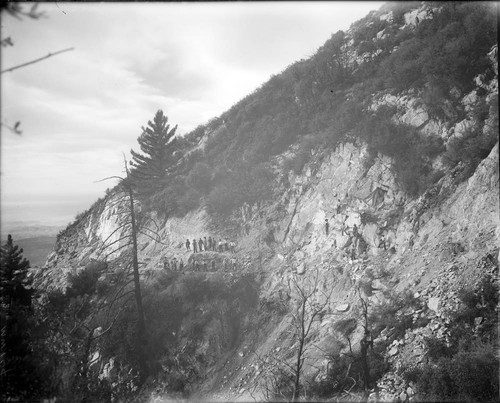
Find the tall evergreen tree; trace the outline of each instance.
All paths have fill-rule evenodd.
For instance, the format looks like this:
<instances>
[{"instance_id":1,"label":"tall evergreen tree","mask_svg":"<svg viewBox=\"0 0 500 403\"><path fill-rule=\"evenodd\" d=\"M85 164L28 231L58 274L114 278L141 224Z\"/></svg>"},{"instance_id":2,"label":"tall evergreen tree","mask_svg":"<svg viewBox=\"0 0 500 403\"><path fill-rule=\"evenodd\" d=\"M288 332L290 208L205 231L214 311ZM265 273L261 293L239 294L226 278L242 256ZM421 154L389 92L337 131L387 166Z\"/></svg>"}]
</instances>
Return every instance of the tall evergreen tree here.
<instances>
[{"instance_id":1,"label":"tall evergreen tree","mask_svg":"<svg viewBox=\"0 0 500 403\"><path fill-rule=\"evenodd\" d=\"M12 236L9 233L7 243L0 248L0 287L2 302L2 308L5 308L7 313L12 313L17 307L28 308L31 306L31 281L28 277L28 271L30 264L22 255L23 249L13 244Z\"/></svg>"},{"instance_id":2,"label":"tall evergreen tree","mask_svg":"<svg viewBox=\"0 0 500 403\"><path fill-rule=\"evenodd\" d=\"M39 379L30 346L30 336L31 322L33 315L31 307L32 297L31 280L28 275L29 267L29 262L22 257L23 250L13 243L12 236L8 235L7 243L0 248L0 284L1 302L0 317L1 321L0 376L2 386L0 400L11 398L20 399L33 398L39 390Z\"/></svg>"},{"instance_id":3,"label":"tall evergreen tree","mask_svg":"<svg viewBox=\"0 0 500 403\"><path fill-rule=\"evenodd\" d=\"M138 141L143 154L142 154L131 149L133 160L131 164L134 168L132 171L132 178L137 185L138 189L141 194L151 194L164 187L168 174L168 169L176 163L177 159L175 153L177 147L177 143L174 137L177 125L171 129L168 123L168 118L164 115L162 110L158 110L152 122L148 121L147 127L142 127L142 134L139 136Z\"/></svg>"}]
</instances>

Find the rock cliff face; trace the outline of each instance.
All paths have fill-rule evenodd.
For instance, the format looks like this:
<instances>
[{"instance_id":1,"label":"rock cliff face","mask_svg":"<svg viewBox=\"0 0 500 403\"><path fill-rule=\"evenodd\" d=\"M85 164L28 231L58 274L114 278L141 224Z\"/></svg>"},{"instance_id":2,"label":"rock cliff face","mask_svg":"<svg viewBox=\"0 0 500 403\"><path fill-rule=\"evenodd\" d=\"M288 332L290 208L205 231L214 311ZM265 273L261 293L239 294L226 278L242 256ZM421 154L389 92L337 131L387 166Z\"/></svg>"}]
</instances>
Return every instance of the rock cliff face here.
<instances>
[{"instance_id":1,"label":"rock cliff face","mask_svg":"<svg viewBox=\"0 0 500 403\"><path fill-rule=\"evenodd\" d=\"M150 226L159 236L159 243L144 234L139 235L139 257L145 284L164 274L163 260L183 262L185 276L205 276L207 282L218 280L230 289L231 298L219 300L220 321L202 325L191 351L198 361L192 365L199 374L194 391L205 398L238 400L263 399L265 395L263 384L273 362L293 363L297 346L293 315L298 295L294 282L304 289L319 285L312 299L317 304L327 304L319 321L314 323L315 332L306 342L309 351L305 357L304 375L318 379L325 375L330 363L326 351L341 340L335 324L345 319L359 319L361 298L373 307L387 302L386 291L401 292L409 289L422 306L407 313L426 324L408 331L401 339L394 340L384 352L386 360L395 370L404 363L425 361L424 337L431 335L446 338L449 313L459 306L457 294L462 287L474 285L483 273L497 271L500 240L498 143L466 182L461 180L462 164L447 172L418 198L411 197L399 185L391 158L379 153L374 159L369 156L368 147L362 140L343 141L333 150L313 150L310 160L299 175L284 170L286 159L299 151L293 147L272 161L277 173L273 200L265 203L244 206L232 215L237 227L214 222L202 207L180 217L154 217L159 227ZM106 253L103 242L120 244L119 211L124 208L116 195L110 194L61 235L40 276L46 287L64 287L66 275L82 268L92 259L101 259ZM467 131L469 117L451 124L445 110L443 118L433 117L414 92L389 93L381 90L368 110L375 111L383 105L394 107L393 121L413 127L425 136L443 139L445 143ZM406 400L412 396L413 390L392 370L379 380L381 398ZM191 252L184 243L206 237L235 241L235 250ZM477 101L476 93L481 88L493 97L497 92L497 77L487 80L478 76L477 89L467 94L457 93L458 103L466 108ZM173 345L180 350L188 341L186 322L196 320L186 314L179 325ZM413 25L432 16L425 6L404 14L405 25ZM351 337L352 346L359 345L363 328L359 325ZM444 166L439 156L432 164L436 170ZM230 310L228 300L242 305ZM240 301L235 294L249 294ZM379 19L393 19L387 13ZM248 279L248 289L240 282ZM188 294L178 290L180 296Z\"/></svg>"},{"instance_id":2,"label":"rock cliff face","mask_svg":"<svg viewBox=\"0 0 500 403\"><path fill-rule=\"evenodd\" d=\"M219 359L225 356L225 368L214 373L221 383L213 381L201 386L202 394L214 393L214 397L223 397L248 399L258 381L265 368L259 367L255 356L290 360L294 345L291 317L275 308L286 301L291 279L296 276L305 287L318 275L322 289L331 293L328 309L311 344L324 347L335 334L334 326L337 321L351 317L359 304L358 287L368 284L372 291L365 295L372 305L384 301L382 291L411 289L428 309L415 314L430 317L430 323L388 350L388 360L423 359L423 336L433 334L444 335L446 331L446 311L458 306L457 292L462 287L473 284L485 270L491 270L495 264L483 264L488 255L496 263L500 238L498 191L498 143L468 181L458 184L454 180L452 171L417 200L408 200L395 183L386 157L379 157L368 170L362 166L366 148L352 144L343 144L321 162L310 163L303 177L284 172L283 181L290 183L276 201L265 206L248 208L242 228L246 228L234 239L237 245L235 253L204 252L194 255L186 249L183 241L208 236L227 237L227 233L214 231L204 210L194 211L181 218L169 218L160 229L161 244L155 243L145 236L140 236L139 247L143 273L162 273L164 258L182 260L188 272L194 269L193 257L198 261L200 270L205 259L211 271L211 261L216 261L216 271L231 276L258 275L258 298L260 302L247 320L253 323L231 348L234 355L229 357L222 351L212 352L212 366L220 366ZM110 196L97 211L89 214L67 235L60 238L43 274L51 284L65 284L61 274L69 273L87 264L90 259L99 257L101 242L108 238L117 227L116 217L108 206L117 202ZM387 394L393 397L406 387L389 376L380 381ZM318 371L318 356L323 356L320 351L311 347L305 373ZM324 356L319 372L326 371L328 361ZM201 352L208 354L207 347L198 346ZM329 230L326 234L325 219L329 219ZM265 320L273 315L272 326Z\"/></svg>"}]
</instances>

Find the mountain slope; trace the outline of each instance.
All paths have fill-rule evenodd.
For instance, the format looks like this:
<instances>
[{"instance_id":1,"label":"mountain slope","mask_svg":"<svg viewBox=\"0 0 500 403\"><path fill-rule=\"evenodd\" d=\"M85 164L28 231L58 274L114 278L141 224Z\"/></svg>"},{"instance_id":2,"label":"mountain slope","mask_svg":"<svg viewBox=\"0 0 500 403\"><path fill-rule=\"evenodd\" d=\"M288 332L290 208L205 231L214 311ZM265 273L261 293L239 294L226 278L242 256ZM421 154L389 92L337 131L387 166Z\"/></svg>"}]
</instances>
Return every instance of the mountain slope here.
<instances>
[{"instance_id":1,"label":"mountain slope","mask_svg":"<svg viewBox=\"0 0 500 403\"><path fill-rule=\"evenodd\" d=\"M139 235L139 256L147 309L154 336L153 346L159 368L148 390L160 398L183 393L202 398L246 401L278 398L269 393L290 393L289 380L301 340L297 327L298 308L304 300L304 291L311 291L308 314L321 307L311 324L312 332L303 340L302 392L309 398L326 397L322 382L329 379L343 357L359 357L350 363L356 372L367 329L371 329L376 353L370 356L373 382L356 378L357 393L377 399L408 399L419 388L402 375L405 366L430 362L426 338L451 339L454 314L462 306L461 289L474 288L483 276L498 274L499 230L498 115L497 53L494 14L488 3L422 3L390 4L353 25L348 32L335 34L312 58L294 64L206 126L197 129L180 142L183 154L171 186L148 200L141 200L142 211L157 221L148 228L158 234L160 242L153 242L148 235ZM99 201L61 234L38 281L45 288L65 288L70 274L105 256L104 240L120 243L120 195L115 191ZM193 252L185 247L185 241L206 237L235 241L235 250ZM208 182L206 189L194 188L186 178L203 163ZM126 358L114 350L101 353L102 366ZM183 261L184 271L165 271L163 261ZM123 269L112 263L119 253L108 255L110 275ZM111 383L118 375L106 374ZM113 337L123 337L119 328Z\"/></svg>"}]
</instances>

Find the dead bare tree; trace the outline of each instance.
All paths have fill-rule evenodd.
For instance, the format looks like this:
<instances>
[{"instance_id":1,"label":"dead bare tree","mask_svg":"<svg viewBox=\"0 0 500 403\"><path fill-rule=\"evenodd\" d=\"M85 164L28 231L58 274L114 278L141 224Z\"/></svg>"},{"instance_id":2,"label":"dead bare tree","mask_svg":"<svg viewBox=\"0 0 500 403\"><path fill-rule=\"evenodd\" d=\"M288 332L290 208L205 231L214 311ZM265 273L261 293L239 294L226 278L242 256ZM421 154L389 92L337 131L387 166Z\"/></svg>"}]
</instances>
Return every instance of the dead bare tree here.
<instances>
[{"instance_id":1,"label":"dead bare tree","mask_svg":"<svg viewBox=\"0 0 500 403\"><path fill-rule=\"evenodd\" d=\"M360 353L361 363L363 374L364 385L365 395L368 395L370 388L371 383L369 366L368 357L368 350L370 346L373 351L373 341L370 330L368 318L369 314L368 307L368 302L362 297L360 288L358 288L358 292L361 306L361 313L363 322L362 324L364 331L363 337L360 342Z\"/></svg>"},{"instance_id":2,"label":"dead bare tree","mask_svg":"<svg viewBox=\"0 0 500 403\"><path fill-rule=\"evenodd\" d=\"M327 307L330 305L331 293L324 293L319 287L319 270L316 269L312 282L307 285L304 280L301 284L296 276L292 276L290 287L290 294L294 296L295 307L291 314L297 345L295 354L296 358L296 362L292 369L293 378L294 378L292 401L294 401L298 398L301 391L301 378L303 367L307 352L310 347L308 341L319 329L316 325L327 312Z\"/></svg>"},{"instance_id":3,"label":"dead bare tree","mask_svg":"<svg viewBox=\"0 0 500 403\"><path fill-rule=\"evenodd\" d=\"M109 204L109 208L115 208L118 219L118 226L103 242L98 255L100 258L106 260L116 254L120 255L114 259L115 263L122 262L125 258L124 272L126 279L130 273L133 279L124 283L126 284L134 283L133 290L137 313L137 346L140 351L146 347L146 325L142 298L140 278L140 265L138 257L138 235L141 234L151 239L157 243L161 243L160 237L158 233L158 227L152 218L145 216L138 217L138 208L135 197L134 181L132 181L125 156L124 157L125 177L115 176L106 178L102 180L113 179L119 179L118 192L121 192L121 196ZM140 359L141 373L143 376L147 374L147 365L144 359ZM153 224L155 229L148 228L147 224Z\"/></svg>"}]
</instances>

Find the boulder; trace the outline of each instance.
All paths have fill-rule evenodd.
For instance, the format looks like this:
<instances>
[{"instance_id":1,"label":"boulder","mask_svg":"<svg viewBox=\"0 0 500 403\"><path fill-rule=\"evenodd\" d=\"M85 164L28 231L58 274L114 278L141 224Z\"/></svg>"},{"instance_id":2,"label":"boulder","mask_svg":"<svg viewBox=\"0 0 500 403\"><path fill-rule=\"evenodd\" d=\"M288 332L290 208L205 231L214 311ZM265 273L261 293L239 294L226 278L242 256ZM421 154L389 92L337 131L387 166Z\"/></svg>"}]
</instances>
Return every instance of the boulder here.
<instances>
[{"instance_id":1,"label":"boulder","mask_svg":"<svg viewBox=\"0 0 500 403\"><path fill-rule=\"evenodd\" d=\"M432 297L430 298L429 299L427 305L429 309L437 313L439 309L440 305L440 301L439 297Z\"/></svg>"},{"instance_id":2,"label":"boulder","mask_svg":"<svg viewBox=\"0 0 500 403\"><path fill-rule=\"evenodd\" d=\"M349 303L344 303L336 306L336 310L339 312L344 312L348 311L350 307Z\"/></svg>"},{"instance_id":3,"label":"boulder","mask_svg":"<svg viewBox=\"0 0 500 403\"><path fill-rule=\"evenodd\" d=\"M362 231L362 235L364 239L369 246L373 248L378 248L379 240L379 238L377 234L378 230L378 226L374 223L367 223L364 227Z\"/></svg>"},{"instance_id":4,"label":"boulder","mask_svg":"<svg viewBox=\"0 0 500 403\"><path fill-rule=\"evenodd\" d=\"M304 262L298 266L297 270L297 274L299 275L303 275L305 273L306 269L306 263Z\"/></svg>"}]
</instances>

